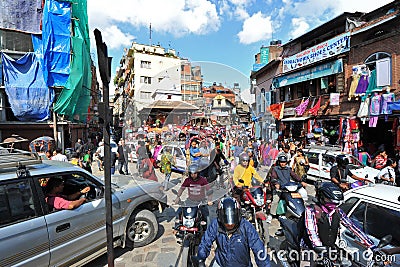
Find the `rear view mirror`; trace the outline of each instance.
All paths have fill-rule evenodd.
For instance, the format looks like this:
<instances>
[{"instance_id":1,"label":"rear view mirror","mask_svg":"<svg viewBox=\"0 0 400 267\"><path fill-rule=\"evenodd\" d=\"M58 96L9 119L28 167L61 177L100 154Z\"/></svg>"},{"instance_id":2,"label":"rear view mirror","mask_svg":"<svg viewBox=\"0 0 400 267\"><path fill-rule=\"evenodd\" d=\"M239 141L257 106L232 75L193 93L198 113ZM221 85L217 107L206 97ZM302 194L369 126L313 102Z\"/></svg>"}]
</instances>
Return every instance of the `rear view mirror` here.
<instances>
[{"instance_id":1,"label":"rear view mirror","mask_svg":"<svg viewBox=\"0 0 400 267\"><path fill-rule=\"evenodd\" d=\"M378 248L381 248L389 244L392 240L392 236L391 235L387 235L385 236L379 241Z\"/></svg>"}]
</instances>

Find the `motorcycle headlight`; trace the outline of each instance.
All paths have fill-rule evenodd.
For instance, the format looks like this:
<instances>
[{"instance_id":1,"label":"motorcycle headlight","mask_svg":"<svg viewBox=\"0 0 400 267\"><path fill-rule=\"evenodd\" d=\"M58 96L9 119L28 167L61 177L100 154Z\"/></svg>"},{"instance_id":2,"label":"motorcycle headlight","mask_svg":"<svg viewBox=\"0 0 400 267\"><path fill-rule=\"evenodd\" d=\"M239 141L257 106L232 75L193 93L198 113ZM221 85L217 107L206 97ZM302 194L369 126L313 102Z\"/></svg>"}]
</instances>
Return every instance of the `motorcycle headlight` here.
<instances>
[{"instance_id":1,"label":"motorcycle headlight","mask_svg":"<svg viewBox=\"0 0 400 267\"><path fill-rule=\"evenodd\" d=\"M194 220L195 222L194 218L187 218L183 217L183 225L188 228L190 228L194 226Z\"/></svg>"},{"instance_id":2,"label":"motorcycle headlight","mask_svg":"<svg viewBox=\"0 0 400 267\"><path fill-rule=\"evenodd\" d=\"M258 206L262 206L264 203L264 199L262 198L259 198L255 199L255 201Z\"/></svg>"}]
</instances>

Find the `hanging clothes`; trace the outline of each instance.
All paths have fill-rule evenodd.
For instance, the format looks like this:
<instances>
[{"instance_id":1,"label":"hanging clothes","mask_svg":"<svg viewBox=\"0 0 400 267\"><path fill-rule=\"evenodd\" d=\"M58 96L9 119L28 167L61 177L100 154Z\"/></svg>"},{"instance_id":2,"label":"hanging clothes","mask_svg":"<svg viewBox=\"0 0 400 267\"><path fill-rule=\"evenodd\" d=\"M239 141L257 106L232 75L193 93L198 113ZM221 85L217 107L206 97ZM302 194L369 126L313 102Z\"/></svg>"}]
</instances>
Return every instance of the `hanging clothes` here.
<instances>
[{"instance_id":1,"label":"hanging clothes","mask_svg":"<svg viewBox=\"0 0 400 267\"><path fill-rule=\"evenodd\" d=\"M377 81L376 70L372 70L370 74L370 75L369 83L367 89L363 98L363 100L373 93L374 90L380 89L383 87L378 87L377 85Z\"/></svg>"},{"instance_id":2,"label":"hanging clothes","mask_svg":"<svg viewBox=\"0 0 400 267\"><path fill-rule=\"evenodd\" d=\"M351 100L351 98L355 97L355 94L360 78L361 75L359 74L353 74L352 76L352 80L349 91L349 96L348 100Z\"/></svg>"},{"instance_id":3,"label":"hanging clothes","mask_svg":"<svg viewBox=\"0 0 400 267\"><path fill-rule=\"evenodd\" d=\"M355 92L355 96L361 96L365 94L369 84L369 78L368 74L363 74L359 79L359 81Z\"/></svg>"},{"instance_id":4,"label":"hanging clothes","mask_svg":"<svg viewBox=\"0 0 400 267\"><path fill-rule=\"evenodd\" d=\"M296 113L298 116L302 116L307 108L307 107L309 103L309 99L307 98L306 100L301 102L295 109Z\"/></svg>"},{"instance_id":5,"label":"hanging clothes","mask_svg":"<svg viewBox=\"0 0 400 267\"><path fill-rule=\"evenodd\" d=\"M383 94L382 97L381 114L386 115L392 114L392 110L390 109L388 109L388 103L395 102L395 94L393 93L385 93L387 94Z\"/></svg>"},{"instance_id":6,"label":"hanging clothes","mask_svg":"<svg viewBox=\"0 0 400 267\"><path fill-rule=\"evenodd\" d=\"M375 92L373 97L371 97L370 110L370 116L378 116L380 115L381 107L381 95L376 92Z\"/></svg>"},{"instance_id":7,"label":"hanging clothes","mask_svg":"<svg viewBox=\"0 0 400 267\"><path fill-rule=\"evenodd\" d=\"M362 123L365 124L366 120L369 116L370 98L366 98L365 100L361 102L359 110L357 114L357 117L361 119Z\"/></svg>"}]
</instances>

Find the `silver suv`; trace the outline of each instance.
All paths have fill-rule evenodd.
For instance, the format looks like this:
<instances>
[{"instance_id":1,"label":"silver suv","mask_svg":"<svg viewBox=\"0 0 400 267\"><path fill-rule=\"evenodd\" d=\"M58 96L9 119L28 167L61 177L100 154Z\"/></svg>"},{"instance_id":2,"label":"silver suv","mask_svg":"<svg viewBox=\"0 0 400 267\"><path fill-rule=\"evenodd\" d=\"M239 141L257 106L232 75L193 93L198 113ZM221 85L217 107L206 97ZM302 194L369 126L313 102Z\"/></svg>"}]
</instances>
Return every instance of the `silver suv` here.
<instances>
[{"instance_id":1,"label":"silver suv","mask_svg":"<svg viewBox=\"0 0 400 267\"><path fill-rule=\"evenodd\" d=\"M104 186L103 181L87 172L81 168L68 163L53 161L42 161L21 151L10 153L7 149L0 148L0 244L2 244L0 251L0 266L78 266L86 263L106 252L106 236ZM160 189L160 184L151 181L122 175L112 177L113 225L114 245L133 247L143 246L153 241L158 231L158 223L155 216L152 212L158 209L162 209L164 196ZM88 185L90 189L86 196L87 201L76 209L70 210L52 210L45 201L44 185L50 177L58 177L63 179L65 195L69 192L77 192Z\"/></svg>"}]
</instances>

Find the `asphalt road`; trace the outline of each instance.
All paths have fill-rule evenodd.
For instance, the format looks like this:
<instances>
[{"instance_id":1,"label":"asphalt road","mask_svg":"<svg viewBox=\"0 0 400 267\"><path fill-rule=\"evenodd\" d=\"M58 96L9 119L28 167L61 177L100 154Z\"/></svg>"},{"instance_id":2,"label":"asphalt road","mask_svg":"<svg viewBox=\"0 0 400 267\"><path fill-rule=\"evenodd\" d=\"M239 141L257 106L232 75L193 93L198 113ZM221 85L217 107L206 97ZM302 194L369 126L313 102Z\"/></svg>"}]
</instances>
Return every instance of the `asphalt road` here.
<instances>
[{"instance_id":1,"label":"asphalt road","mask_svg":"<svg viewBox=\"0 0 400 267\"><path fill-rule=\"evenodd\" d=\"M132 250L116 248L114 252L115 258L115 266L121 267L136 266L144 266L153 267L157 266L170 267L180 266L181 247L178 243L172 231L176 207L170 206L161 213L156 212L157 219L159 223L159 231L155 241L145 247L137 248ZM275 218L271 221L269 229L270 237L269 251L279 248L279 244L282 242L282 237L278 238L274 234L279 228L279 221ZM175 196L174 191L176 192L184 178L181 174L173 173L171 181L172 190L167 191L168 204L171 204ZM107 266L107 256L104 255L84 266L89 267ZM209 207L211 220L216 217L216 200L213 205ZM310 185L306 189L309 196L309 202L314 194L314 187ZM222 196L227 192L222 189L218 190L214 187L214 195L218 196ZM136 164L129 163L129 169L132 174L137 174ZM265 177L268 169L263 167L258 171L262 177ZM94 163L93 172L96 175L103 175ZM279 266L274 258L271 261L272 266ZM208 267L213 257L211 254L206 263ZM158 172L159 181L163 180L163 174Z\"/></svg>"}]
</instances>

